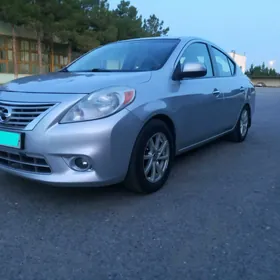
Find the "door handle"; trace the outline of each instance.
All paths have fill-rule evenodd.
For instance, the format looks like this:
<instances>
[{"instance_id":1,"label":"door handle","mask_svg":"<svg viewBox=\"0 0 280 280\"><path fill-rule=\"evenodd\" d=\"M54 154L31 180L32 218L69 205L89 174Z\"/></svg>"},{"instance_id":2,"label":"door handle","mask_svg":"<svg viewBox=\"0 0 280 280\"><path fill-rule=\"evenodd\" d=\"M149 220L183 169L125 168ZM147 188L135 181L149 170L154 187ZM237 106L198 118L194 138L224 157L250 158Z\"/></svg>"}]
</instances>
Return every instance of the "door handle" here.
<instances>
[{"instance_id":1,"label":"door handle","mask_svg":"<svg viewBox=\"0 0 280 280\"><path fill-rule=\"evenodd\" d=\"M245 89L242 85L240 88L241 93L242 92L246 90Z\"/></svg>"},{"instance_id":2,"label":"door handle","mask_svg":"<svg viewBox=\"0 0 280 280\"><path fill-rule=\"evenodd\" d=\"M213 89L215 90L211 93L216 96L220 95L220 91L216 89Z\"/></svg>"}]
</instances>

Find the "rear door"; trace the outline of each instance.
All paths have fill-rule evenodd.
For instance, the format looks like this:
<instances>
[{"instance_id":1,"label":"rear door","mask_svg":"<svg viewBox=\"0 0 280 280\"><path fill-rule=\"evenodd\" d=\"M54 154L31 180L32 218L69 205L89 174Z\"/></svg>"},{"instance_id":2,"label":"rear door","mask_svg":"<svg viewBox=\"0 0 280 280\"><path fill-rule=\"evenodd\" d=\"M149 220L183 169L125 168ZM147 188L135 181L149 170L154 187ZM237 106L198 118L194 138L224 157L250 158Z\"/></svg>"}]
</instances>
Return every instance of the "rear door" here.
<instances>
[{"instance_id":1,"label":"rear door","mask_svg":"<svg viewBox=\"0 0 280 280\"><path fill-rule=\"evenodd\" d=\"M234 61L230 60L232 59L222 51L215 47L211 45L211 52L214 68L217 74L217 87L220 92L223 93L224 99L224 105L223 112L221 118L223 125L224 130L229 130L235 125L238 118L244 102L244 95L246 90L246 86L244 84L244 80L241 75L238 74L240 71Z\"/></svg>"},{"instance_id":2,"label":"rear door","mask_svg":"<svg viewBox=\"0 0 280 280\"><path fill-rule=\"evenodd\" d=\"M180 113L180 124L181 128L180 131L184 131L184 136L179 138L184 140L183 146L189 146L205 140L214 136L215 136L223 131L223 126L221 120L221 116L223 112L223 93L218 90L217 82L210 55L208 45L203 42L193 42L184 49L178 63L182 65L186 62L192 63L193 62L199 62L205 65L207 72L206 76L199 78L190 78L180 81L179 91Z\"/></svg>"}]
</instances>

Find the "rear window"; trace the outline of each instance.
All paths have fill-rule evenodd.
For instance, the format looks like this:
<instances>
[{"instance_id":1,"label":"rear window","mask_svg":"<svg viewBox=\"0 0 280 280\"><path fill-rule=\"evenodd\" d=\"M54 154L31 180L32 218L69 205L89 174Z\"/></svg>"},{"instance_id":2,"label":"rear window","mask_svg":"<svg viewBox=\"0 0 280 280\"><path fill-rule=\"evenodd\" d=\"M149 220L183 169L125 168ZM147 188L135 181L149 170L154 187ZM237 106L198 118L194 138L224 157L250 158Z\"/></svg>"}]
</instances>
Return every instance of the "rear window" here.
<instances>
[{"instance_id":1,"label":"rear window","mask_svg":"<svg viewBox=\"0 0 280 280\"><path fill-rule=\"evenodd\" d=\"M214 61L215 59L217 70L218 68L218 73L220 77L230 77L232 74L231 69L229 64L229 60L227 56L223 53L217 49L213 47L212 48L214 56Z\"/></svg>"}]
</instances>

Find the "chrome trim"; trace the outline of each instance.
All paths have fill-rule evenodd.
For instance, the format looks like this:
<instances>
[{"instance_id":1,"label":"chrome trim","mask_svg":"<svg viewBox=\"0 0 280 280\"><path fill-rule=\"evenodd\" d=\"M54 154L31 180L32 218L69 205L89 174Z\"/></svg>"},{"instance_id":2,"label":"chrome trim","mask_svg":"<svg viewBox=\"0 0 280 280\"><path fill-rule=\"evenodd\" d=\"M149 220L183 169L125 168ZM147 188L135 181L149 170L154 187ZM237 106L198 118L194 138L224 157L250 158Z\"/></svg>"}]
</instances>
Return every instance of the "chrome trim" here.
<instances>
[{"instance_id":1,"label":"chrome trim","mask_svg":"<svg viewBox=\"0 0 280 280\"><path fill-rule=\"evenodd\" d=\"M0 128L6 128L16 130L32 130L35 126L49 111L55 107L56 103L37 103L29 102L31 103L23 102L13 102L1 100L0 102L0 106L11 110L11 115L8 122L0 123Z\"/></svg>"},{"instance_id":2,"label":"chrome trim","mask_svg":"<svg viewBox=\"0 0 280 280\"><path fill-rule=\"evenodd\" d=\"M180 149L180 150L177 151L176 155L178 155L185 152L193 149L197 147L201 146L205 144L221 137L228 134L234 130L235 126L233 128L226 131L222 133L216 135L207 139L191 145L185 147Z\"/></svg>"}]
</instances>

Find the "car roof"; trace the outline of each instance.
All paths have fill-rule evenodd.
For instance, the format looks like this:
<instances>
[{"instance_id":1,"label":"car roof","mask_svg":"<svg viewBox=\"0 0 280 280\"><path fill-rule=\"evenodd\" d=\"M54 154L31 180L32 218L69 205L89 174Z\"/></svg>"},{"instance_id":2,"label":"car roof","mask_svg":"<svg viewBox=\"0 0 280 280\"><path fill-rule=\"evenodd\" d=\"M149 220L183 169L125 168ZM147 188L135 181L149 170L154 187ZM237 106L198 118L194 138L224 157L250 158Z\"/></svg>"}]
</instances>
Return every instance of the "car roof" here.
<instances>
[{"instance_id":1,"label":"car roof","mask_svg":"<svg viewBox=\"0 0 280 280\"><path fill-rule=\"evenodd\" d=\"M178 39L182 41L188 41L194 39L198 39L197 37L189 36L160 36L158 37L143 37L130 39L124 40L122 41L129 41L146 40L158 40L167 39L174 40Z\"/></svg>"},{"instance_id":2,"label":"car roof","mask_svg":"<svg viewBox=\"0 0 280 280\"><path fill-rule=\"evenodd\" d=\"M158 37L144 37L131 39L123 40L122 40L118 42L131 41L148 40L177 40L175 39L182 41L180 42L186 43L192 40L200 40L209 44L216 46L214 43L202 38L194 36L162 36Z\"/></svg>"}]
</instances>

